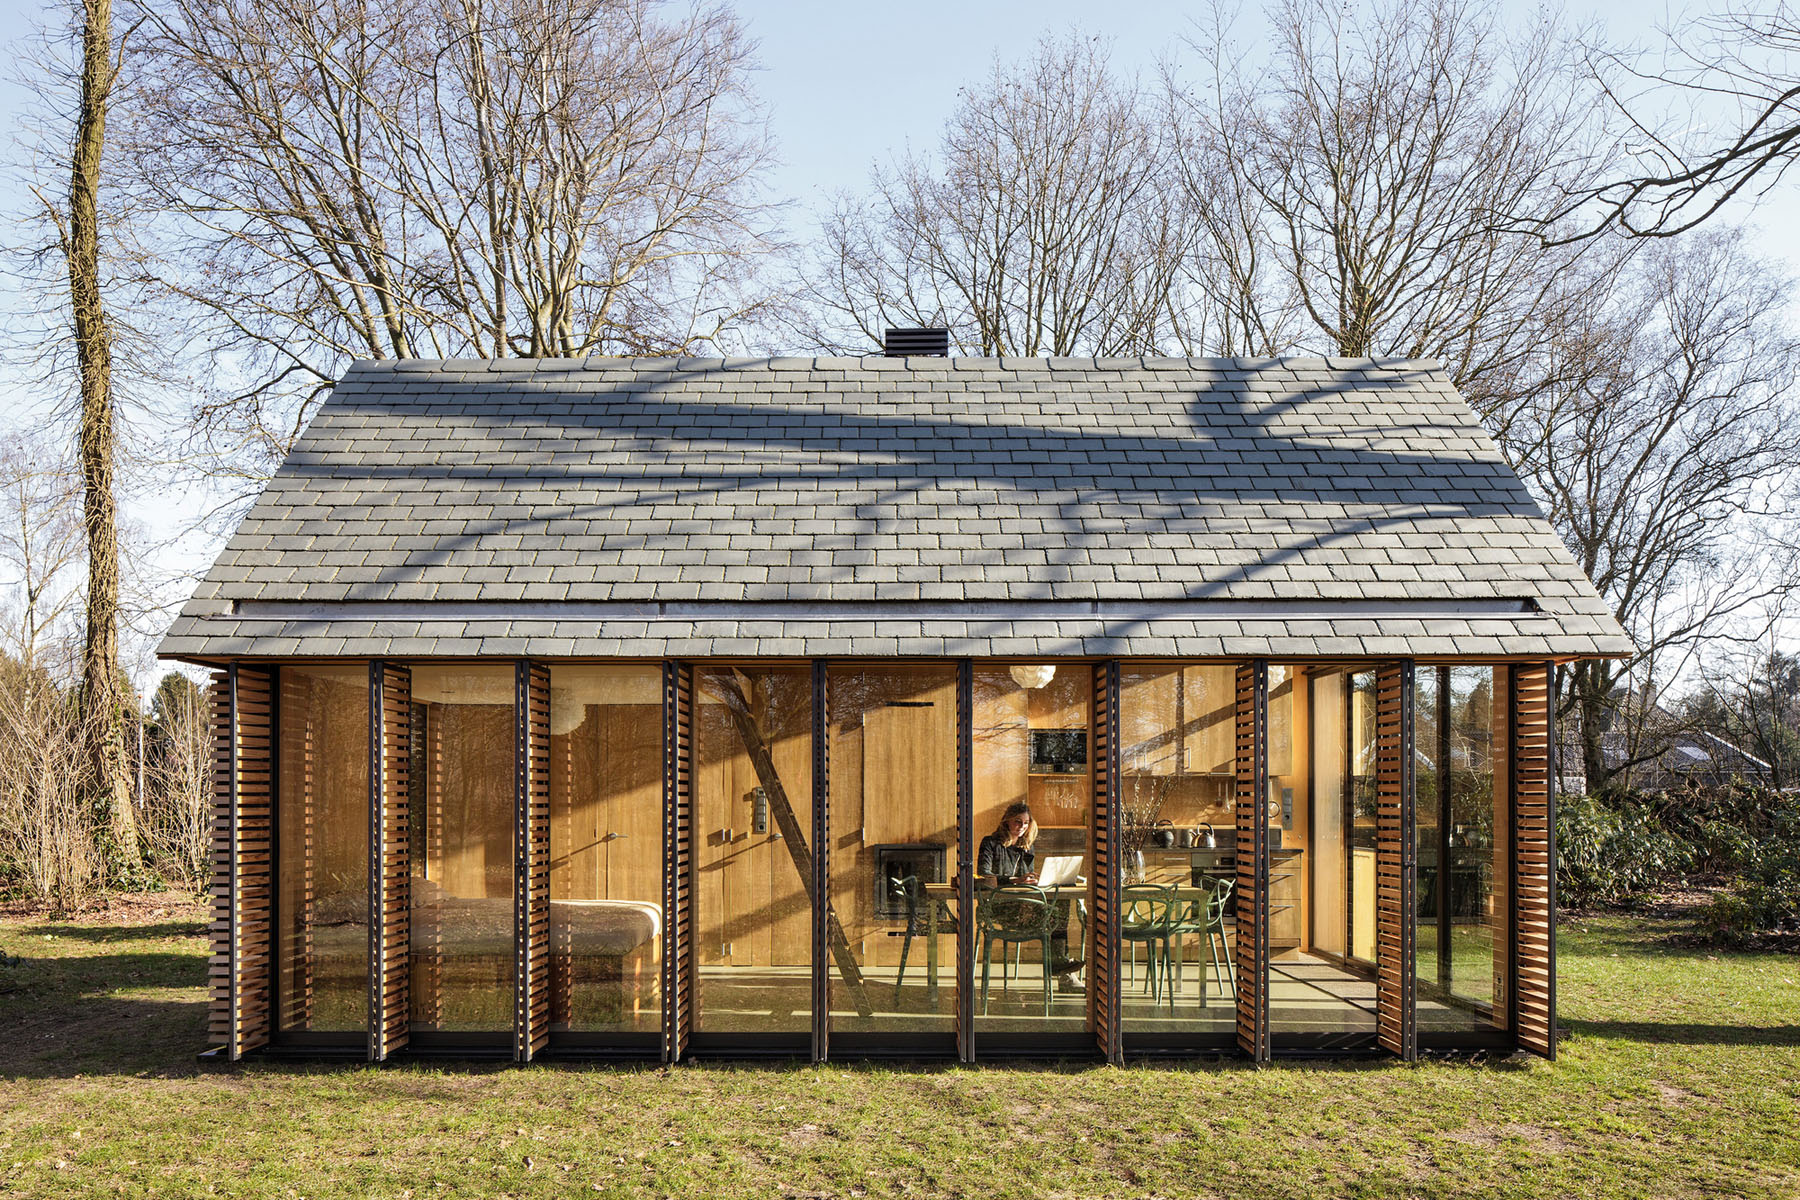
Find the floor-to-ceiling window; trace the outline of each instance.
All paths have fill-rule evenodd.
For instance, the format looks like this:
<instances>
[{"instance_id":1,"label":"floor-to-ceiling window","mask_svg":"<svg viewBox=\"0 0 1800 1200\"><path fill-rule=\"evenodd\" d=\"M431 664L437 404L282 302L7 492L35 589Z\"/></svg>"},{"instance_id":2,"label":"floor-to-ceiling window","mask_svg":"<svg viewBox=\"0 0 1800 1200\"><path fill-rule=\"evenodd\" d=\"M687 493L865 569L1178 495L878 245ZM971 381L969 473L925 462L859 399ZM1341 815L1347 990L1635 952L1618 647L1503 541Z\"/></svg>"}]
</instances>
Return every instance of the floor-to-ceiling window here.
<instances>
[{"instance_id":1,"label":"floor-to-ceiling window","mask_svg":"<svg viewBox=\"0 0 1800 1200\"><path fill-rule=\"evenodd\" d=\"M649 1038L658 1033L661 1014L660 968L663 927L663 732L659 665L553 665L550 677L550 1017L552 1034L583 1036L629 1034Z\"/></svg>"},{"instance_id":2,"label":"floor-to-ceiling window","mask_svg":"<svg viewBox=\"0 0 1800 1200\"><path fill-rule=\"evenodd\" d=\"M368 1021L369 671L365 664L283 667L279 671L276 822L277 890L275 909L275 1029L278 1034L313 1038L342 1034L347 1042L365 1038Z\"/></svg>"},{"instance_id":3,"label":"floor-to-ceiling window","mask_svg":"<svg viewBox=\"0 0 1800 1200\"><path fill-rule=\"evenodd\" d=\"M1506 767L1506 668L1459 664L1442 669L1447 755L1440 777L1439 854L1444 865L1437 891L1444 917L1434 925L1442 933L1435 949L1436 1007L1428 1019L1421 1004L1420 1030L1458 1031L1507 1027L1510 968L1508 949L1510 800Z\"/></svg>"},{"instance_id":4,"label":"floor-to-ceiling window","mask_svg":"<svg viewBox=\"0 0 1800 1200\"><path fill-rule=\"evenodd\" d=\"M976 878L972 985L976 1031L1000 1034L1084 1033L1088 1028L1091 892L1090 831L1093 799L1090 736L1093 671L1085 664L978 664L973 671L972 740L972 836Z\"/></svg>"},{"instance_id":5,"label":"floor-to-ceiling window","mask_svg":"<svg viewBox=\"0 0 1800 1200\"><path fill-rule=\"evenodd\" d=\"M510 1038L514 1022L515 757L517 744L514 663L499 665L416 665L412 672L413 721L410 770L411 1018L413 1035L451 1034L499 1043Z\"/></svg>"},{"instance_id":6,"label":"floor-to-ceiling window","mask_svg":"<svg viewBox=\"0 0 1800 1200\"><path fill-rule=\"evenodd\" d=\"M1228 1039L1236 1027L1233 893L1237 859L1235 775L1235 668L1227 664L1127 664L1121 671L1117 839L1122 859L1120 919L1123 1029L1126 1035L1178 1035Z\"/></svg>"},{"instance_id":7,"label":"floor-to-ceiling window","mask_svg":"<svg viewBox=\"0 0 1800 1200\"><path fill-rule=\"evenodd\" d=\"M830 916L828 927L829 1019L832 1035L928 1035L921 1048L953 1049L956 1016L957 912L954 884L961 859L958 812L956 668L951 664L885 664L833 664L828 674Z\"/></svg>"},{"instance_id":8,"label":"floor-to-ceiling window","mask_svg":"<svg viewBox=\"0 0 1800 1200\"><path fill-rule=\"evenodd\" d=\"M1357 767L1347 735L1358 695L1345 673L1276 664L1269 668L1270 797L1268 802L1270 921L1269 1019L1272 1039L1325 1043L1374 1031L1373 986L1364 971L1347 964L1346 955L1356 898L1350 885L1354 863L1345 790Z\"/></svg>"},{"instance_id":9,"label":"floor-to-ceiling window","mask_svg":"<svg viewBox=\"0 0 1800 1200\"><path fill-rule=\"evenodd\" d=\"M690 862L694 936L695 1034L808 1034L812 1025L812 956L811 881L813 710L811 669L804 666L706 666L696 669L692 745L693 781L693 844Z\"/></svg>"}]
</instances>

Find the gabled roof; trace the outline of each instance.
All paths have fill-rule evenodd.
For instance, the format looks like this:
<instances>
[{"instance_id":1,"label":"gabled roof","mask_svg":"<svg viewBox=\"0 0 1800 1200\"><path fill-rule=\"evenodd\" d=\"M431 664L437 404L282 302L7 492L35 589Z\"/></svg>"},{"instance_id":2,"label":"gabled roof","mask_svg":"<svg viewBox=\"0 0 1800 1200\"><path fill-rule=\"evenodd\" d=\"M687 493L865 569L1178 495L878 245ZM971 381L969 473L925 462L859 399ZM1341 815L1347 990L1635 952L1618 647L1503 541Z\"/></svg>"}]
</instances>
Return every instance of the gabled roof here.
<instances>
[{"instance_id":1,"label":"gabled roof","mask_svg":"<svg viewBox=\"0 0 1800 1200\"><path fill-rule=\"evenodd\" d=\"M866 358L529 360L357 363L334 390L183 611L159 651L166 656L646 656L1037 655L1359 657L1379 655L1584 655L1629 653L1628 641L1445 375L1432 364L1359 360Z\"/></svg>"}]
</instances>

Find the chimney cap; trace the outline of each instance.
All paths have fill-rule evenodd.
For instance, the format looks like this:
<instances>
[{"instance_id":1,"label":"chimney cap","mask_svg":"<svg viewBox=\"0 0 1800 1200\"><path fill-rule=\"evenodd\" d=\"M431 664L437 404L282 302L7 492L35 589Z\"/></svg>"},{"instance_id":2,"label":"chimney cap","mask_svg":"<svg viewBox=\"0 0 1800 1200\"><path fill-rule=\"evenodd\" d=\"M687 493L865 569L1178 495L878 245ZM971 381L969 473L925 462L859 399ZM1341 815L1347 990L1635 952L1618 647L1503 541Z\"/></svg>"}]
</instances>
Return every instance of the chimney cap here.
<instances>
[{"instance_id":1,"label":"chimney cap","mask_svg":"<svg viewBox=\"0 0 1800 1200\"><path fill-rule=\"evenodd\" d=\"M949 331L947 327L929 327L891 328L886 329L884 344L884 354L888 357L922 356L927 357L949 357Z\"/></svg>"}]
</instances>

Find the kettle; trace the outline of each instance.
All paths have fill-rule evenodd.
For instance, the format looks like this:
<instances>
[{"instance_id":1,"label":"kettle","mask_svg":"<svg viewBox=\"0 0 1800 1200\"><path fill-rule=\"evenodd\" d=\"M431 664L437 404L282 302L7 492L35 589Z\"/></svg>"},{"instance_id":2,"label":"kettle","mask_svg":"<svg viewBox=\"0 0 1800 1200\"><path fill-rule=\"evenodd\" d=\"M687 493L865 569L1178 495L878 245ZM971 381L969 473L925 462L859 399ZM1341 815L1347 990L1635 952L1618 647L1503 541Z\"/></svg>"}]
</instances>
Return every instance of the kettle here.
<instances>
[{"instance_id":1,"label":"kettle","mask_svg":"<svg viewBox=\"0 0 1800 1200\"><path fill-rule=\"evenodd\" d=\"M1156 824L1151 835L1151 843L1159 849L1174 849L1177 844L1176 834L1171 822L1163 821Z\"/></svg>"},{"instance_id":2,"label":"kettle","mask_svg":"<svg viewBox=\"0 0 1800 1200\"><path fill-rule=\"evenodd\" d=\"M1197 834L1197 845L1206 849L1216 849L1218 844L1214 826L1209 823L1205 825L1205 834Z\"/></svg>"}]
</instances>

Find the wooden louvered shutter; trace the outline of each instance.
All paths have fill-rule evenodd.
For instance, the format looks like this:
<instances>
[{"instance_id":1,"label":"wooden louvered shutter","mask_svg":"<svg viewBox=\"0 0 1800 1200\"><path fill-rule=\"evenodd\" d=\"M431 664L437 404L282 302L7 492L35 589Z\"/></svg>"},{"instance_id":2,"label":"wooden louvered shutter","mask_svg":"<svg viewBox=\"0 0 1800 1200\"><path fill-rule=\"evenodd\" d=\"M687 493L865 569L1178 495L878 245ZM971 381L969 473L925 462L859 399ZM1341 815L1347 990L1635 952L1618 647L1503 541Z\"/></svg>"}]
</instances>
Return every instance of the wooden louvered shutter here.
<instances>
[{"instance_id":1,"label":"wooden louvered shutter","mask_svg":"<svg viewBox=\"0 0 1800 1200\"><path fill-rule=\"evenodd\" d=\"M1268 998L1269 948L1267 798L1268 790L1267 661L1259 659L1236 668L1235 753L1236 884L1235 899L1236 964L1238 977L1237 1038L1240 1048L1256 1062L1266 1062L1270 1055Z\"/></svg>"},{"instance_id":2,"label":"wooden louvered shutter","mask_svg":"<svg viewBox=\"0 0 1800 1200\"><path fill-rule=\"evenodd\" d=\"M1415 980L1416 872L1414 705L1414 663L1405 660L1381 665L1377 672L1376 727L1377 844L1376 849L1376 1023L1378 1044L1406 1060L1416 1059Z\"/></svg>"},{"instance_id":3,"label":"wooden louvered shutter","mask_svg":"<svg viewBox=\"0 0 1800 1200\"><path fill-rule=\"evenodd\" d=\"M663 666L664 759L663 763L665 852L664 877L663 980L664 1061L678 1062L686 1052L691 1033L694 996L693 963L693 895L694 831L692 795L693 672L690 664L670 662Z\"/></svg>"},{"instance_id":4,"label":"wooden louvered shutter","mask_svg":"<svg viewBox=\"0 0 1800 1200\"><path fill-rule=\"evenodd\" d=\"M410 669L376 660L370 664L370 781L369 1060L381 1061L407 1044L410 1015L410 814L413 725Z\"/></svg>"},{"instance_id":5,"label":"wooden louvered shutter","mask_svg":"<svg viewBox=\"0 0 1800 1200\"><path fill-rule=\"evenodd\" d=\"M515 827L515 1046L515 1060L528 1063L547 1044L551 1012L549 947L550 893L549 803L550 795L550 672L546 665L522 659L516 664Z\"/></svg>"},{"instance_id":6,"label":"wooden louvered shutter","mask_svg":"<svg viewBox=\"0 0 1800 1200\"><path fill-rule=\"evenodd\" d=\"M211 1036L233 1062L268 1042L271 1027L273 846L273 677L270 671L233 664L214 675L210 691L213 763L212 903Z\"/></svg>"},{"instance_id":7,"label":"wooden louvered shutter","mask_svg":"<svg viewBox=\"0 0 1800 1200\"><path fill-rule=\"evenodd\" d=\"M1510 672L1510 729L1513 824L1513 905L1515 928L1514 1022L1519 1046L1548 1058L1555 1058L1555 885L1554 698L1550 663L1516 665Z\"/></svg>"},{"instance_id":8,"label":"wooden louvered shutter","mask_svg":"<svg viewBox=\"0 0 1800 1200\"><path fill-rule=\"evenodd\" d=\"M289 942L285 953L289 979L276 1027L281 1030L309 1030L313 1019L315 954L314 935L318 882L315 719L312 681L301 671L279 671L277 720L286 732L277 731L278 789L276 799L276 822L279 833L276 883L283 886L280 917Z\"/></svg>"},{"instance_id":9,"label":"wooden louvered shutter","mask_svg":"<svg viewBox=\"0 0 1800 1200\"><path fill-rule=\"evenodd\" d=\"M1116 659L1095 664L1092 674L1092 743L1093 797L1091 815L1092 859L1090 877L1091 930L1093 965L1088 993L1089 1024L1095 1036L1098 1051L1107 1061L1117 1063L1123 1059L1123 1034L1119 928L1120 866L1117 836L1119 788L1119 722L1120 668Z\"/></svg>"},{"instance_id":10,"label":"wooden louvered shutter","mask_svg":"<svg viewBox=\"0 0 1800 1200\"><path fill-rule=\"evenodd\" d=\"M974 967L975 920L971 899L974 894L972 721L973 717L973 665L970 659L958 660L956 672L957 767L957 830L956 919L957 950L955 987L957 1052L960 1062L974 1062L974 993L971 985Z\"/></svg>"}]
</instances>

